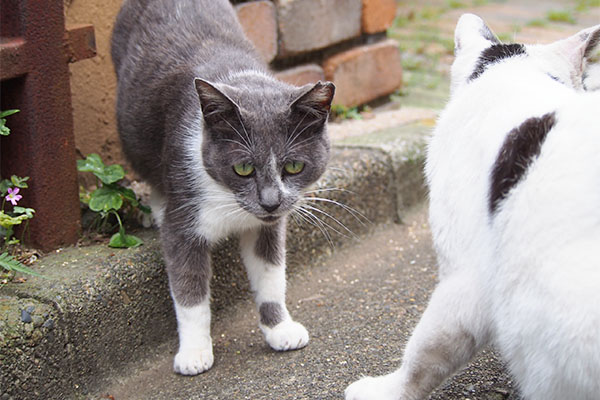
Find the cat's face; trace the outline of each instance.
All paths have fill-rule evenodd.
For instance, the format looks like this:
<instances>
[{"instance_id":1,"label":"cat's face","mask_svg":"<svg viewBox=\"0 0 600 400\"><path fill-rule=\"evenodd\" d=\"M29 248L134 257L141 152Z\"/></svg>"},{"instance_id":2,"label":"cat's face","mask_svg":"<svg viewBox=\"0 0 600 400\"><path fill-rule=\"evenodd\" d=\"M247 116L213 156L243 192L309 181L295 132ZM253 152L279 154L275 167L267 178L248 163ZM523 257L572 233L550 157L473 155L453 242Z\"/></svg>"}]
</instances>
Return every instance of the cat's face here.
<instances>
[{"instance_id":1,"label":"cat's face","mask_svg":"<svg viewBox=\"0 0 600 400\"><path fill-rule=\"evenodd\" d=\"M600 25L586 29L566 39L543 45L502 44L482 19L472 14L465 14L459 19L455 32L455 60L452 66L451 89L453 93L482 76L488 69L501 63L505 65L509 63L521 63L521 67L526 64L537 69L540 73L577 90L585 88L585 80L594 68L588 68L588 64L596 47L600 41ZM517 69L511 71L506 69L507 73L519 74Z\"/></svg>"},{"instance_id":2,"label":"cat's face","mask_svg":"<svg viewBox=\"0 0 600 400\"><path fill-rule=\"evenodd\" d=\"M292 210L306 188L317 180L325 170L329 157L329 142L326 130L326 123L334 90L333 83L321 83L300 88L295 88L282 84L272 88L262 88L260 98L253 94L251 90L238 87L219 85L219 89L214 85L198 79L196 83L204 116L204 126L202 156L205 170L217 182L231 191L240 207L264 222L274 222Z\"/></svg>"}]
</instances>

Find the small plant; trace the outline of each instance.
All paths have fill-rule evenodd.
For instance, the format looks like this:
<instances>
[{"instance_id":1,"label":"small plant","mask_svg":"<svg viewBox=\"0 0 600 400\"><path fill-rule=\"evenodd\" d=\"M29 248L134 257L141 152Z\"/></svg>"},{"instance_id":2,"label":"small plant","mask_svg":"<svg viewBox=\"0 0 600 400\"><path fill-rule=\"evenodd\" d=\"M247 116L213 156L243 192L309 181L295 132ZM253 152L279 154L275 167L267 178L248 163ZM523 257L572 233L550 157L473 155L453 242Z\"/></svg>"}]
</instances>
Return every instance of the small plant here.
<instances>
[{"instance_id":1,"label":"small plant","mask_svg":"<svg viewBox=\"0 0 600 400\"><path fill-rule=\"evenodd\" d=\"M556 22L561 22L565 23L574 24L576 23L575 17L573 15L570 11L560 11L552 10L547 13L547 18L549 21Z\"/></svg>"},{"instance_id":2,"label":"small plant","mask_svg":"<svg viewBox=\"0 0 600 400\"><path fill-rule=\"evenodd\" d=\"M347 107L343 105L339 104L333 104L331 107L331 112L334 118L335 119L339 119L343 120L348 119L362 119L362 116L359 111L358 107Z\"/></svg>"},{"instance_id":3,"label":"small plant","mask_svg":"<svg viewBox=\"0 0 600 400\"><path fill-rule=\"evenodd\" d=\"M3 238L2 249L0 256L0 267L5 270L24 273L36 276L40 276L39 274L29 269L8 252L8 247L19 244L20 240L14 237L14 228L23 223L27 224L28 220L34 217L35 209L22 207L17 205L23 197L20 193L21 189L29 188L27 182L30 177L19 177L13 174L10 179L4 179L0 180L0 194L2 197L2 206L0 210L0 234ZM0 112L0 134L7 137L10 133L10 129L6 125L6 117L19 112L19 110L7 110ZM8 210L7 201L11 204L12 210Z\"/></svg>"},{"instance_id":4,"label":"small plant","mask_svg":"<svg viewBox=\"0 0 600 400\"><path fill-rule=\"evenodd\" d=\"M115 248L127 248L136 247L143 244L142 240L134 235L126 234L119 212L129 209L131 211L136 208L146 213L150 212L149 208L141 205L133 191L119 183L125 176L125 172L121 165L117 164L106 166L103 162L98 154L89 154L85 160L77 160L77 169L81 172L91 172L97 177L97 189L90 193L84 190L80 191L80 200L89 207L90 210L99 213L94 225L98 230L106 226L111 215L115 216L120 230L112 236L108 245Z\"/></svg>"},{"instance_id":5,"label":"small plant","mask_svg":"<svg viewBox=\"0 0 600 400\"><path fill-rule=\"evenodd\" d=\"M534 19L527 22L527 26L532 27L544 27L548 25L547 21L543 19L541 19L537 18L539 19Z\"/></svg>"}]
</instances>

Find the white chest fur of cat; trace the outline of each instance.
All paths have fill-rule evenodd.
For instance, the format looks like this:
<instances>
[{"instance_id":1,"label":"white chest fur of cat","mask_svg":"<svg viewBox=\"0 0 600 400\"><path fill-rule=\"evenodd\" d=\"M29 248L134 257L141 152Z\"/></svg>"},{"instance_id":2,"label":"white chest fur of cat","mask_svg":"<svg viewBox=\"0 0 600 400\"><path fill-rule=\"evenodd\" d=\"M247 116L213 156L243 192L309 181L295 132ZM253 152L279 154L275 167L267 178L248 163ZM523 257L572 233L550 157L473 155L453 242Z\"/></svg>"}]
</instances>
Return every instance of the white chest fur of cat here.
<instances>
[{"instance_id":1,"label":"white chest fur of cat","mask_svg":"<svg viewBox=\"0 0 600 400\"><path fill-rule=\"evenodd\" d=\"M502 45L479 17L467 13L459 20L456 30L456 59L452 68L452 98L440 118L428 149L426 171L430 192L430 222L440 269L440 281L425 312L407 344L401 367L393 373L376 378L366 377L350 385L346 391L346 400L423 399L445 379L466 363L484 346L493 343L501 352L525 399L542 400L591 400L600 398L600 122L600 92L584 91L587 58L600 39L600 26L585 30L567 39L547 45Z\"/></svg>"}]
</instances>

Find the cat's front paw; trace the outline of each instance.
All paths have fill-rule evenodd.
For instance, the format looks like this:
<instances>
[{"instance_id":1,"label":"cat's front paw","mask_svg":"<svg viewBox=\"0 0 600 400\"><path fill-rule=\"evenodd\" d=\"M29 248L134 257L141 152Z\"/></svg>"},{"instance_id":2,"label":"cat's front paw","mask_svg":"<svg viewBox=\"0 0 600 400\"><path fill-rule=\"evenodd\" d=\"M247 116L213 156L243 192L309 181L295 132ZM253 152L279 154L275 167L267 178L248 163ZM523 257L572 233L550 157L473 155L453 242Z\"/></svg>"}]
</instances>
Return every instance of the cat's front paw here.
<instances>
[{"instance_id":1,"label":"cat's front paw","mask_svg":"<svg viewBox=\"0 0 600 400\"><path fill-rule=\"evenodd\" d=\"M391 384L389 374L388 376L372 377L365 377L349 385L345 391L345 400L399 400L401 397L397 389L396 385Z\"/></svg>"},{"instance_id":2,"label":"cat's front paw","mask_svg":"<svg viewBox=\"0 0 600 400\"><path fill-rule=\"evenodd\" d=\"M309 341L309 336L308 332L303 325L292 320L288 319L278 324L271 328L263 326L261 326L266 340L270 347L277 351L285 351L299 349L305 347Z\"/></svg>"},{"instance_id":3,"label":"cat's front paw","mask_svg":"<svg viewBox=\"0 0 600 400\"><path fill-rule=\"evenodd\" d=\"M180 349L174 359L174 372L184 375L196 375L204 372L212 367L214 360L212 349L212 345L208 347L197 347L184 349Z\"/></svg>"}]
</instances>

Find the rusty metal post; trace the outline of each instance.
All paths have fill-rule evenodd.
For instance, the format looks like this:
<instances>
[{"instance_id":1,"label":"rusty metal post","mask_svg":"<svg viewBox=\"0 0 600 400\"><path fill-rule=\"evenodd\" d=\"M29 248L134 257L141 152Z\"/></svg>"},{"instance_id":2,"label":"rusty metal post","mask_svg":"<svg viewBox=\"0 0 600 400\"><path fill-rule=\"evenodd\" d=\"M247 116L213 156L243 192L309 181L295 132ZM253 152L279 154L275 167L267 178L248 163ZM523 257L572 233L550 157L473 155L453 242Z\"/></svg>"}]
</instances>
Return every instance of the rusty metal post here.
<instances>
[{"instance_id":1,"label":"rusty metal post","mask_svg":"<svg viewBox=\"0 0 600 400\"><path fill-rule=\"evenodd\" d=\"M95 49L93 30L91 26L79 27L73 31L66 31L64 23L63 0L0 0L1 9L0 34L0 49L1 109L21 109L20 113L11 116L7 123L11 129L11 135L1 139L1 174L4 179L13 174L20 176L29 176L29 188L23 192L21 205L36 209L35 218L31 220L26 238L27 243L43 250L48 250L77 242L80 225L80 208L79 203L68 62L93 56Z\"/></svg>"}]
</instances>

